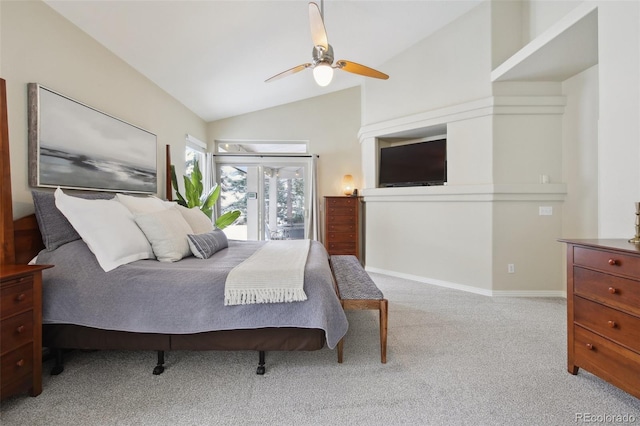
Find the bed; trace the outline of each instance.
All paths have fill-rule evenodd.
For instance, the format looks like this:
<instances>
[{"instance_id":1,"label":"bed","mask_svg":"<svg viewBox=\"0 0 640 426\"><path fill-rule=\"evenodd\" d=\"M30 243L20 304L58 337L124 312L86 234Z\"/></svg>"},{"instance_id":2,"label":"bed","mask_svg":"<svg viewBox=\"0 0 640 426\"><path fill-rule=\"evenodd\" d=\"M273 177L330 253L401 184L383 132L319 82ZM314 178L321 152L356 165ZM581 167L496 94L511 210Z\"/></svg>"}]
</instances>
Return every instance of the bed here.
<instances>
[{"instance_id":1,"label":"bed","mask_svg":"<svg viewBox=\"0 0 640 426\"><path fill-rule=\"evenodd\" d=\"M63 370L63 349L129 349L158 351L158 361L153 371L157 375L164 371L164 351L176 350L250 350L259 352L257 374L265 374L264 351L313 351L328 345L332 349L346 332L348 325L336 293L326 251L320 242L311 241L304 273L304 289L308 297L307 301L286 303L263 303L224 307L224 280L229 271L267 243L254 241L229 241L229 247L216 253L208 259L199 259L193 256L171 263L154 260L139 260L119 267L109 272L104 272L82 238L67 242L52 250L43 250L38 222L33 215L16 221L14 228L18 259L23 262L37 252L37 263L56 265L43 273L43 346L52 349L57 361L51 373L58 374Z\"/></svg>"},{"instance_id":2,"label":"bed","mask_svg":"<svg viewBox=\"0 0 640 426\"><path fill-rule=\"evenodd\" d=\"M13 222L17 263L26 263L37 254L36 263L55 265L43 273L43 346L49 348L57 360L51 374L60 374L63 370L63 353L70 349L101 350L157 350L157 363L153 369L154 375L164 372L165 350L251 350L259 353L257 374L265 374L265 351L310 351L328 347L333 349L346 332L348 324L336 292L335 284L324 245L316 241L310 241L304 271L304 290L308 300L288 303L263 303L232 306L224 306L225 278L233 268L269 243L261 241L228 241L228 247L205 259L188 256L176 262L160 262L156 260L137 260L105 272L83 238L68 236L70 223L63 224L51 192L33 191L36 213ZM85 198L112 198L113 193L77 195ZM52 214L58 218L53 222L45 217Z\"/></svg>"}]
</instances>

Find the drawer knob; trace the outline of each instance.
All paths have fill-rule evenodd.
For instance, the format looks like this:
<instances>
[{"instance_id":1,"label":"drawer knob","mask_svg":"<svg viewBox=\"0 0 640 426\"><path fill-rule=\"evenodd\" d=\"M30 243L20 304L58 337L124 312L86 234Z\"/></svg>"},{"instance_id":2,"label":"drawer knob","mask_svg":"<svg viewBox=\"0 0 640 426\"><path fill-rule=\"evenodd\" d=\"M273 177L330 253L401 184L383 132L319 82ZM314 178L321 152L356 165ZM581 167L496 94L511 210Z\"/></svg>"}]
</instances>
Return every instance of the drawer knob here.
<instances>
[{"instance_id":1,"label":"drawer knob","mask_svg":"<svg viewBox=\"0 0 640 426\"><path fill-rule=\"evenodd\" d=\"M21 359L17 361L16 364L17 367L23 367L25 363L24 359Z\"/></svg>"},{"instance_id":2,"label":"drawer knob","mask_svg":"<svg viewBox=\"0 0 640 426\"><path fill-rule=\"evenodd\" d=\"M22 293L17 296L16 296L15 300L19 302L23 301L26 297L27 296L23 293Z\"/></svg>"},{"instance_id":3,"label":"drawer knob","mask_svg":"<svg viewBox=\"0 0 640 426\"><path fill-rule=\"evenodd\" d=\"M612 320L608 321L608 323L607 323L610 328L615 328L617 325L615 321L610 321Z\"/></svg>"},{"instance_id":4,"label":"drawer knob","mask_svg":"<svg viewBox=\"0 0 640 426\"><path fill-rule=\"evenodd\" d=\"M17 333L23 333L25 331L26 327L23 325L21 325L17 327L16 330Z\"/></svg>"},{"instance_id":5,"label":"drawer knob","mask_svg":"<svg viewBox=\"0 0 640 426\"><path fill-rule=\"evenodd\" d=\"M594 348L592 344L591 343L587 343L586 346L587 349L589 350L593 350Z\"/></svg>"},{"instance_id":6,"label":"drawer knob","mask_svg":"<svg viewBox=\"0 0 640 426\"><path fill-rule=\"evenodd\" d=\"M610 294L614 294L617 293L617 289L613 287L609 287L608 290Z\"/></svg>"},{"instance_id":7,"label":"drawer knob","mask_svg":"<svg viewBox=\"0 0 640 426\"><path fill-rule=\"evenodd\" d=\"M615 259L609 259L608 262L609 265L614 266L618 264L618 261Z\"/></svg>"}]
</instances>

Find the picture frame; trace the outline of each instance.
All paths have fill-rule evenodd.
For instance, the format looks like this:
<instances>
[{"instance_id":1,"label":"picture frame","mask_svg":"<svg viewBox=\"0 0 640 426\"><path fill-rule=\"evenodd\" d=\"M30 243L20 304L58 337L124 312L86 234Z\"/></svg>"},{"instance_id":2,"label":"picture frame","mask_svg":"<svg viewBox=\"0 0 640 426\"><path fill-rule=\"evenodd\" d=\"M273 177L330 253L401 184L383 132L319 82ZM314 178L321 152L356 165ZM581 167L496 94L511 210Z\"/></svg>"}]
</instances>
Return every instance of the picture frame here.
<instances>
[{"instance_id":1,"label":"picture frame","mask_svg":"<svg viewBox=\"0 0 640 426\"><path fill-rule=\"evenodd\" d=\"M88 190L137 193L157 193L157 136L152 133L52 90L37 83L28 83L28 130L29 184L33 187L57 187Z\"/></svg>"}]
</instances>

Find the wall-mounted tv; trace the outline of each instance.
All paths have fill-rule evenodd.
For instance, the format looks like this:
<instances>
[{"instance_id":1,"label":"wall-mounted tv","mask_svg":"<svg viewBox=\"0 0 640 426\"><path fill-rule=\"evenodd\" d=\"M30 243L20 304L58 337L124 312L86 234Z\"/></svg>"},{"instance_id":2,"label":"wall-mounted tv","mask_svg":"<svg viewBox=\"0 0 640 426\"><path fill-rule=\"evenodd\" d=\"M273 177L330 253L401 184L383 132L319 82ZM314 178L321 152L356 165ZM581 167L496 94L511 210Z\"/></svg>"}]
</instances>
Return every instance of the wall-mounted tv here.
<instances>
[{"instance_id":1,"label":"wall-mounted tv","mask_svg":"<svg viewBox=\"0 0 640 426\"><path fill-rule=\"evenodd\" d=\"M437 140L380 148L379 177L379 187L416 186L443 185L447 180L447 173L446 139Z\"/></svg>"}]
</instances>

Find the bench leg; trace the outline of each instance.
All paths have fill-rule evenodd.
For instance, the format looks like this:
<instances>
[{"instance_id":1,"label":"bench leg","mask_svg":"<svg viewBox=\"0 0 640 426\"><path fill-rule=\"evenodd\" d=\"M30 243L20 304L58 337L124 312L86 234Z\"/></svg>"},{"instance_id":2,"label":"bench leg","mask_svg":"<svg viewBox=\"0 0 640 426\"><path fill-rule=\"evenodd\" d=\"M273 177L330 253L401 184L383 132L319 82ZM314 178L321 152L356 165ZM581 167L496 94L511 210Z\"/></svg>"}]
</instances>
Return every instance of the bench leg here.
<instances>
[{"instance_id":1,"label":"bench leg","mask_svg":"<svg viewBox=\"0 0 640 426\"><path fill-rule=\"evenodd\" d=\"M344 341L344 337L338 342L337 346L338 362L339 363L343 363L343 353Z\"/></svg>"},{"instance_id":2,"label":"bench leg","mask_svg":"<svg viewBox=\"0 0 640 426\"><path fill-rule=\"evenodd\" d=\"M381 356L381 363L386 363L387 336L387 331L388 309L388 303L387 299L381 299L379 308L380 318L380 334Z\"/></svg>"}]
</instances>

